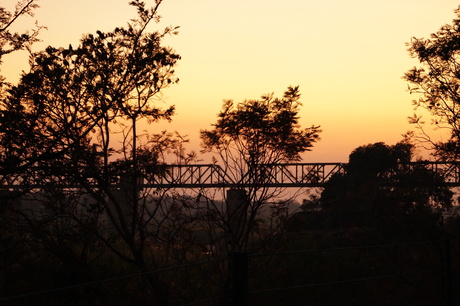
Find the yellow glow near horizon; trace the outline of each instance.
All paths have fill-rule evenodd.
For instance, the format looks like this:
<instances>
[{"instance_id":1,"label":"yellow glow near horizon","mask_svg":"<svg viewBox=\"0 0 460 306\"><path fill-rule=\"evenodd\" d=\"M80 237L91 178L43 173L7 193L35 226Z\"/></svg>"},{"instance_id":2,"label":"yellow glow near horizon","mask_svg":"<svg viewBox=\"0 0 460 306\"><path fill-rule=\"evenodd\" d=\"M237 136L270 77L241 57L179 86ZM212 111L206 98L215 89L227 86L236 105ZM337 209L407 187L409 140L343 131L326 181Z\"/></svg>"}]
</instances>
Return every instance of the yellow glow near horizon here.
<instances>
[{"instance_id":1,"label":"yellow glow near horizon","mask_svg":"<svg viewBox=\"0 0 460 306\"><path fill-rule=\"evenodd\" d=\"M407 91L407 84L401 78L403 73L418 63L409 57L405 44L413 37L427 37L452 20L459 1L447 0L389 0L385 1L365 0L340 0L318 1L292 0L243 0L227 1L205 0L165 0L160 8L161 22L159 28L169 25L180 26L180 34L167 39L166 43L175 49L183 57L175 71L180 83L164 91L165 105L176 104L177 114L171 124L164 123L153 125L152 129L167 129L190 135L193 149L199 146L199 130L208 128L215 120L223 99L241 100L258 98L263 94L272 92L279 97L289 85L300 85L303 107L300 115L302 126L321 125L323 131L320 142L303 159L309 162L346 161L351 150L361 145L381 141L392 144L401 139L401 134L414 127L408 125L407 116L412 115L411 97ZM83 34L97 30L108 31L123 25L136 14L126 0L83 0L79 1L41 0L35 18L49 29L41 34L43 42L35 45L36 51L48 45L61 46L76 45ZM19 72L27 67L27 59L24 54L4 58L2 73L11 79L16 78ZM15 1L7 0L5 5L12 5Z\"/></svg>"}]
</instances>

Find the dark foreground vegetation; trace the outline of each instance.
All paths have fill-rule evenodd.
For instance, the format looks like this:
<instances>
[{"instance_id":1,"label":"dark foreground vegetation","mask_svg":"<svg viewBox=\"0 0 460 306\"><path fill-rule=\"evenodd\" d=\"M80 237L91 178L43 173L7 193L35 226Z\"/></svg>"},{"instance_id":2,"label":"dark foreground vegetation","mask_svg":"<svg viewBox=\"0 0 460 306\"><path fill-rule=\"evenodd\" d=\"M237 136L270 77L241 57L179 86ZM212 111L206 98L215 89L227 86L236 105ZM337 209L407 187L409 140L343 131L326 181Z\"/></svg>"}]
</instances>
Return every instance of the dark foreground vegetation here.
<instances>
[{"instance_id":1,"label":"dark foreground vegetation","mask_svg":"<svg viewBox=\"0 0 460 306\"><path fill-rule=\"evenodd\" d=\"M232 277L238 277L239 284L248 283L246 299L249 305L380 305L450 305L458 304L460 287L459 268L460 243L458 218L448 219L443 226L429 219L421 220L412 216L392 216L398 219L398 223L389 225L351 225L338 227L324 226L318 229L305 229L299 221L291 220L290 229L270 241L265 241L264 250L248 252L248 272L244 274L244 262L232 262L228 253L201 244L197 238L168 249L165 245L154 248L152 257L146 256L147 261L165 259L150 271L143 272L138 268L122 259L96 240L72 232L60 233L54 246L44 245L43 233L24 233L4 215L2 221L1 284L2 305L186 305L192 303L199 305L228 305L240 297L232 286ZM153 275L169 298L161 304L152 293L145 272ZM232 265L240 265L244 275L232 275ZM320 214L308 218L309 223L313 218L328 219ZM184 255L185 244L189 245Z\"/></svg>"},{"instance_id":2,"label":"dark foreground vegetation","mask_svg":"<svg viewBox=\"0 0 460 306\"><path fill-rule=\"evenodd\" d=\"M259 99L237 102L226 100L211 129L201 131L202 148L241 188L227 189L175 189L141 188L140 179L147 181L166 174L163 166L168 162L185 165L196 162L200 156L183 148L188 139L176 133L139 133L139 125L173 118L175 107L158 108L159 92L179 81L174 75L174 67L180 57L173 49L162 45L164 36L177 34L177 28L169 27L160 31L148 32L159 19L158 10L162 0L156 0L151 8L136 0L129 3L138 13L127 25L109 32L84 35L78 47L53 48L31 54L29 72L23 74L16 86L1 79L0 106L0 304L5 305L429 305L460 305L460 221L452 190L446 187L438 173L420 163L417 167L406 168L401 165L414 159L414 144L431 139L425 134L415 134L394 145L379 143L365 145L353 150L343 173L337 173L319 190L294 210L296 195L287 197L282 187L267 188L271 169L260 165L295 162L319 140L320 126L301 128L298 114L301 104L299 87L290 86L280 99L269 93ZM446 143L432 143L436 157L445 161L456 160L459 152L459 100L458 42L460 21L456 18L452 26L444 26L431 40L413 39L409 51L420 60L422 68L413 68L405 76L413 92L423 95L414 105L428 109L436 119L434 123L451 130L451 138ZM0 56L28 48L38 39L41 26L23 34L12 31L13 24L36 9L36 1L19 1L15 12L0 8ZM424 124L415 115L411 120L422 129Z\"/></svg>"}]
</instances>

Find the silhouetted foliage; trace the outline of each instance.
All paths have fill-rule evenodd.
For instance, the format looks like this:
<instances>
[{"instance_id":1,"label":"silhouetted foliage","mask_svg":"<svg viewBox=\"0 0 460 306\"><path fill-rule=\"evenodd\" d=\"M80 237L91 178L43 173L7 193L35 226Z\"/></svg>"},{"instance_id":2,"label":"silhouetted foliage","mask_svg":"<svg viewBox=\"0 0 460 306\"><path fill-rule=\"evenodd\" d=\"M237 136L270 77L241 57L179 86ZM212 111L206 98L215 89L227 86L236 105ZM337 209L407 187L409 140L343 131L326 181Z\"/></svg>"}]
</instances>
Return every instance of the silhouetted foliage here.
<instances>
[{"instance_id":1,"label":"silhouetted foliage","mask_svg":"<svg viewBox=\"0 0 460 306\"><path fill-rule=\"evenodd\" d=\"M136 127L139 120L150 122L169 120L174 113L174 106L163 109L155 102L161 101L158 95L162 89L177 82L173 68L180 57L170 48L162 46L162 39L167 35L176 34L176 28L168 27L162 31L148 32L148 26L159 19L157 11L162 0L157 0L152 8L146 8L144 3L136 0L130 2L139 15L124 27L117 28L110 32L84 35L78 47L58 48L49 47L31 56L31 71L22 76L19 84L8 89L8 95L0 100L0 173L5 183L16 183L26 191L38 185L43 186L40 192L33 190L21 198L21 203L15 206L17 222L23 224L23 228L40 241L46 250L81 273L97 256L92 247L97 240L99 250L109 251L120 260L132 265L141 271L150 271L157 263L150 257L155 238L169 225L161 220L170 216L174 208L157 205L155 197L147 197L147 191L139 192L138 180L141 175L138 164L149 164L154 171L161 153L153 148L160 142L154 136L139 145L140 136ZM165 284L160 282L154 275L147 275L143 277L151 284L149 291L162 304L166 304L169 299ZM162 146L171 148L181 141L172 139ZM62 186L81 186L64 192ZM114 134L123 135L114 140ZM120 180L114 188L114 179Z\"/></svg>"},{"instance_id":2,"label":"silhouetted foliage","mask_svg":"<svg viewBox=\"0 0 460 306\"><path fill-rule=\"evenodd\" d=\"M298 112L301 105L299 87L289 87L281 99L268 95L262 96L260 100L249 100L236 104L231 100L224 101L223 108L219 114L217 123L213 125L214 129L200 131L205 151L216 152L221 157L225 151L234 151L239 154L232 159L242 161L248 168L254 165L296 161L300 160L300 153L310 150L313 145L319 138L319 126L314 126L304 129L300 128Z\"/></svg>"},{"instance_id":3,"label":"silhouetted foliage","mask_svg":"<svg viewBox=\"0 0 460 306\"><path fill-rule=\"evenodd\" d=\"M270 165L278 163L297 161L301 159L300 154L311 149L314 143L319 140L320 131L318 126L302 129L299 123L300 93L298 87L288 87L282 98L275 98L271 95L263 95L260 100L246 100L237 104L230 100L224 101L222 109L218 115L218 119L211 130L201 130L201 136L204 152L214 153L215 161L223 166L224 170L236 183L240 184L245 191L247 198L239 204L243 206L237 209L239 216L238 226L230 229L232 216L222 216L222 225L226 232L230 230L235 236L232 243L238 249L247 249L252 235L258 235L260 240L263 235L263 230L255 230L265 227L259 222L263 204L273 203L282 192L282 188L275 188L271 189L266 186L271 174ZM272 228L266 232L276 232L277 228ZM283 207L290 201L287 200Z\"/></svg>"},{"instance_id":4,"label":"silhouetted foliage","mask_svg":"<svg viewBox=\"0 0 460 306\"><path fill-rule=\"evenodd\" d=\"M335 174L326 184L320 198L304 202L305 208L312 204L321 206L323 212L330 212L330 226L366 226L391 227L398 223L403 223L409 219L403 220L404 216L413 216L421 221L431 219L434 225L439 222L441 213L451 207L453 194L448 187L442 186L442 178L435 172L422 164L412 165L407 164L412 160L412 144L401 142L395 145L391 146L380 143L371 144L359 147L350 154L345 173Z\"/></svg>"},{"instance_id":5,"label":"silhouetted foliage","mask_svg":"<svg viewBox=\"0 0 460 306\"><path fill-rule=\"evenodd\" d=\"M173 107L163 110L152 104L152 100L162 88L176 81L172 76L174 63L180 58L171 49L160 46L161 38L176 30L169 28L162 32L146 33L146 28L150 21L156 18L156 8L151 11L144 9L140 3L133 2L140 12L139 19L135 20L126 28L116 28L113 32L92 34L85 36L78 47L58 48L48 47L45 51L34 54L31 71L23 76L19 85L12 88L9 97L2 101L0 118L3 150L2 160L7 167L28 167L43 159L68 157L74 163L88 164L94 157L93 151L102 156L103 174L108 176L107 169L110 155L115 152L112 143L111 134L119 119L129 119L132 123L129 128L133 134L131 138L132 152L127 152L128 146L122 148L124 156L135 156L136 121L141 118L146 118L150 121L170 118L174 111ZM88 150L91 145L94 150Z\"/></svg>"},{"instance_id":6,"label":"silhouetted foliage","mask_svg":"<svg viewBox=\"0 0 460 306\"><path fill-rule=\"evenodd\" d=\"M0 64L1 66L3 56L22 49L30 49L31 44L38 41L38 33L43 27L36 25L36 28L22 33L14 32L11 29L14 24L22 17L28 15L34 17L34 10L38 8L37 0L21 0L16 3L14 11L9 11L4 7L0 7Z\"/></svg>"},{"instance_id":7,"label":"silhouetted foliage","mask_svg":"<svg viewBox=\"0 0 460 306\"><path fill-rule=\"evenodd\" d=\"M411 93L421 94L423 97L413 101L415 108L421 107L425 109L433 115L433 122L437 127L450 129L450 138L447 142L434 143L431 139L423 130L423 122L420 116L414 114L410 119L411 122L418 125L422 129L424 140L430 142L437 151L437 155L443 159L454 159L458 158L460 151L459 141L460 139L459 105L460 101L460 71L459 64L460 46L459 42L460 38L460 11L458 8L455 12L457 16L451 23L443 26L435 33L431 34L431 38L414 38L408 43L410 55L415 58L420 62L421 66L412 68L404 75L404 79L410 83L409 88Z\"/></svg>"},{"instance_id":8,"label":"silhouetted foliage","mask_svg":"<svg viewBox=\"0 0 460 306\"><path fill-rule=\"evenodd\" d=\"M14 11L10 11L5 8L0 6L0 66L3 62L3 56L17 51L26 49L31 52L30 46L34 43L39 41L38 36L39 32L45 27L39 26L37 22L35 28L21 33L16 32L12 29L24 16L34 16L34 11L39 7L36 0L24 0L16 2ZM3 100L6 96L6 90L12 85L4 81L4 77L0 75L0 99ZM3 169L11 173L10 169L15 167L15 159L10 158L6 162L2 159ZM18 136L14 132L10 134L8 133L14 129L9 130L5 129L5 132L1 131L0 132L4 138L9 138L9 141L13 141ZM8 119L16 123L18 117L12 116ZM0 115L1 118L5 115ZM17 122L20 126L21 123Z\"/></svg>"}]
</instances>

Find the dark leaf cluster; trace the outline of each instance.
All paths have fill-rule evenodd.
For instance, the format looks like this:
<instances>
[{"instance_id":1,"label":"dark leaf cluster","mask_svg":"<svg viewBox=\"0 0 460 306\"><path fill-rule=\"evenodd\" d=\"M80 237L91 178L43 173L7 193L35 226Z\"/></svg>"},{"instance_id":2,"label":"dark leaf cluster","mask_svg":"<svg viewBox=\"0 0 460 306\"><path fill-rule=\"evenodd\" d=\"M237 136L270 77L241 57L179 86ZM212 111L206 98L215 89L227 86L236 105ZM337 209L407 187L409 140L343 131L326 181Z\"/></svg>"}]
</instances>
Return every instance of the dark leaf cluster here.
<instances>
[{"instance_id":1,"label":"dark leaf cluster","mask_svg":"<svg viewBox=\"0 0 460 306\"><path fill-rule=\"evenodd\" d=\"M408 50L411 56L420 62L420 67L414 67L405 74L403 78L409 82L409 92L422 95L419 99L413 101L415 109L420 107L425 109L434 116L433 122L436 126L449 129L451 133L451 142L458 142L460 139L460 112L460 21L460 9L454 11L457 15L451 24L444 25L437 32L432 34L430 38L413 38L408 45ZM445 159L453 159L457 158L460 152L457 148L439 143L433 143L423 130L424 140L431 142L438 151L438 155ZM418 121L411 120L421 128L423 123ZM446 149L454 151L445 151Z\"/></svg>"},{"instance_id":2,"label":"dark leaf cluster","mask_svg":"<svg viewBox=\"0 0 460 306\"><path fill-rule=\"evenodd\" d=\"M298 87L289 87L282 98L275 98L271 95L263 95L260 100L249 100L236 104L230 100L225 100L222 109L218 116L218 120L213 129L201 131L201 136L205 150L210 151L215 149L219 151L233 147L244 156L246 162L254 164L262 164L293 161L300 161L300 153L310 150L314 143L319 140L319 126L302 129L299 123L300 92Z\"/></svg>"},{"instance_id":3,"label":"dark leaf cluster","mask_svg":"<svg viewBox=\"0 0 460 306\"><path fill-rule=\"evenodd\" d=\"M28 15L32 17L34 16L34 10L39 7L36 0L24 0L16 2L15 11L8 11L5 7L0 7L0 65L2 62L2 56L25 48L29 48L31 44L38 41L38 33L44 27L36 25L36 28L30 31L26 31L22 33L11 31L12 26L20 17Z\"/></svg>"}]
</instances>

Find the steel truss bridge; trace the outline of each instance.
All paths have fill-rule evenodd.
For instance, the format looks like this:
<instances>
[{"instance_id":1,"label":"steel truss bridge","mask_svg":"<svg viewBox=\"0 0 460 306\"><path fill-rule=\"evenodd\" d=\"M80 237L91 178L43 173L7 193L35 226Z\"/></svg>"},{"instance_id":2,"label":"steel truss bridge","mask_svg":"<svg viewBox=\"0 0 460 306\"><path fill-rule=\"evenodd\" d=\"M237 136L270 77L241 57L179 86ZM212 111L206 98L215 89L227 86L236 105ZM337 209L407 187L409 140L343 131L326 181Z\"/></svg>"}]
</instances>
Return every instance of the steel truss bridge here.
<instances>
[{"instance_id":1,"label":"steel truss bridge","mask_svg":"<svg viewBox=\"0 0 460 306\"><path fill-rule=\"evenodd\" d=\"M138 182L138 187L143 188L238 188L254 186L254 182L264 187L322 187L336 173L345 173L346 163L287 163L283 164L269 164L259 165L256 171L256 181L245 178L236 180L220 166L216 164L167 165L158 166L158 174L140 178ZM425 161L421 162L400 163L394 170L395 175L399 172L403 173L416 167L424 167L435 172L443 179L442 184L449 187L460 187L460 161L450 162L430 162ZM20 179L14 183L0 175L0 189L21 189ZM116 177L113 184L115 188L123 181L123 177ZM80 188L76 185L62 185L63 188ZM28 187L39 188L43 187L45 183L41 183Z\"/></svg>"},{"instance_id":2,"label":"steel truss bridge","mask_svg":"<svg viewBox=\"0 0 460 306\"><path fill-rule=\"evenodd\" d=\"M193 165L171 165L165 166L163 175L154 177L152 181L143 183L144 187L163 188L161 187L178 188L219 188L226 187L230 188L241 187L246 187L250 184L244 178L238 181L234 179L220 166L216 164L197 164ZM344 163L292 163L290 164L281 164L259 165L257 172L259 179L255 180L265 187L321 187L330 177L336 173L344 173Z\"/></svg>"},{"instance_id":3,"label":"steel truss bridge","mask_svg":"<svg viewBox=\"0 0 460 306\"><path fill-rule=\"evenodd\" d=\"M257 170L257 175L264 177L259 180L264 187L323 187L326 182L336 173L345 173L346 163L286 163L282 164L261 165ZM236 181L229 176L219 165L213 164L197 164L195 165L171 165L165 166L165 170L163 175L154 177L152 181L140 183L145 187L162 188L213 188L226 187L230 188L239 187L246 187L250 184L244 182L244 179L240 181ZM437 173L443 180L443 185L451 187L455 187L460 186L460 161L450 162L424 162L419 162L401 163L394 169L395 173L408 171L417 167L424 167Z\"/></svg>"}]
</instances>

